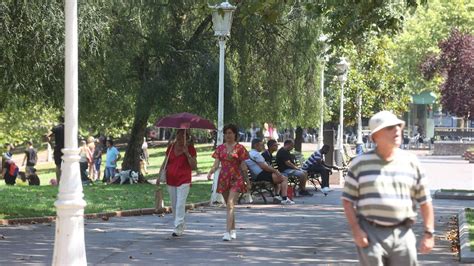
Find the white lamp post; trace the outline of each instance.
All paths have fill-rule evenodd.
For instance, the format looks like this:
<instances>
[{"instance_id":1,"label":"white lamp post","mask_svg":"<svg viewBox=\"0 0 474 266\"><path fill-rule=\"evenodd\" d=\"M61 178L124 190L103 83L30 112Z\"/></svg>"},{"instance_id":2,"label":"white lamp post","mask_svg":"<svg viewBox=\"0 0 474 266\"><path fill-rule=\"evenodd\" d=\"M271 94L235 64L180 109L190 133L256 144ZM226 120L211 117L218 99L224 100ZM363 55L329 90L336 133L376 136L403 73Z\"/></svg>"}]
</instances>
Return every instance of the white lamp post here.
<instances>
[{"instance_id":1,"label":"white lamp post","mask_svg":"<svg viewBox=\"0 0 474 266\"><path fill-rule=\"evenodd\" d=\"M84 207L87 205L83 198L82 187L79 168L79 152L77 140L78 132L78 46L77 13L77 0L65 0L65 119L64 134L65 148L62 150L64 154L62 158L63 160L58 197L55 203L57 215L56 222L56 228L53 261L52 265L87 265L85 248L84 233Z\"/></svg>"},{"instance_id":2,"label":"white lamp post","mask_svg":"<svg viewBox=\"0 0 474 266\"><path fill-rule=\"evenodd\" d=\"M231 26L232 22L232 15L236 8L237 7L233 6L226 1L221 3L220 5L212 6L213 11L212 15L213 25L215 33L214 35L218 37L219 45L220 56L219 61L219 84L218 107L218 128L217 143L218 145L223 143L223 133L224 103L224 67L225 45L226 40L230 35Z\"/></svg>"},{"instance_id":3,"label":"white lamp post","mask_svg":"<svg viewBox=\"0 0 474 266\"><path fill-rule=\"evenodd\" d=\"M319 41L323 43L323 51L321 68L320 87L320 97L321 101L320 112L320 122L318 138L318 146L320 150L324 144L324 140L323 136L324 130L324 103L325 105L324 98L324 78L325 64L327 60L327 56L324 54L326 53L328 49L328 45L326 43L327 37L326 35L322 35L319 37Z\"/></svg>"},{"instance_id":4,"label":"white lamp post","mask_svg":"<svg viewBox=\"0 0 474 266\"><path fill-rule=\"evenodd\" d=\"M341 166L342 165L343 157L343 137L344 133L343 129L344 129L343 125L344 111L344 85L347 79L348 70L349 68L349 64L343 56L336 66L339 71L340 75L339 74L338 78L341 84L341 88L340 109L340 115L339 122L338 135L337 144L335 148L336 152L336 163Z\"/></svg>"},{"instance_id":5,"label":"white lamp post","mask_svg":"<svg viewBox=\"0 0 474 266\"><path fill-rule=\"evenodd\" d=\"M358 96L358 111L357 115L358 121L357 135L356 150L356 154L362 154L363 150L362 131L362 92L359 91Z\"/></svg>"},{"instance_id":6,"label":"white lamp post","mask_svg":"<svg viewBox=\"0 0 474 266\"><path fill-rule=\"evenodd\" d=\"M218 106L218 122L217 145L223 144L223 130L224 108L224 67L225 45L226 40L230 35L233 13L236 8L226 1L214 6L209 7L213 9L212 16L213 25L215 33L214 35L218 37L219 47L219 83ZM215 172L212 190L211 200L211 204L216 201L223 202L223 199L221 195L216 193L219 171L219 170Z\"/></svg>"}]
</instances>

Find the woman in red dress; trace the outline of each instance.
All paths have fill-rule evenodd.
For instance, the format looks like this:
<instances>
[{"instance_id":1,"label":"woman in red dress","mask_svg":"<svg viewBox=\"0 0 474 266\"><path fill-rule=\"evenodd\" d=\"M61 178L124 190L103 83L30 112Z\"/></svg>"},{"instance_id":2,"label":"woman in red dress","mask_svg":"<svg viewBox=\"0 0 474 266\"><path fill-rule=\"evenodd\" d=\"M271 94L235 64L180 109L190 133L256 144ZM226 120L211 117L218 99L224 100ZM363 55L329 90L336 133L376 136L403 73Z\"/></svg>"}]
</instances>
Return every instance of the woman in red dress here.
<instances>
[{"instance_id":1,"label":"woman in red dress","mask_svg":"<svg viewBox=\"0 0 474 266\"><path fill-rule=\"evenodd\" d=\"M227 209L227 229L223 237L223 241L229 241L236 238L235 223L235 214L234 207L236 199L240 193L243 193L247 191L247 186L250 185L247 179L247 167L245 161L248 157L248 153L244 146L237 143L238 135L239 137L237 126L230 124L225 126L223 130L224 134L224 143L218 146L212 156L215 160L214 164L208 174L208 178L209 180L221 163L221 167L218 180L217 192L222 194L225 200Z\"/></svg>"},{"instance_id":2,"label":"woman in red dress","mask_svg":"<svg viewBox=\"0 0 474 266\"><path fill-rule=\"evenodd\" d=\"M176 140L167 148L165 160L168 160L165 171L166 171L166 181L171 202L174 219L174 229L172 235L174 237L180 236L183 234L185 227L185 207L191 184L192 176L192 169L196 168L197 163L196 158L197 154L193 145L189 143L189 136L184 129L178 129L176 136ZM157 179L157 184L159 184L159 179Z\"/></svg>"}]
</instances>

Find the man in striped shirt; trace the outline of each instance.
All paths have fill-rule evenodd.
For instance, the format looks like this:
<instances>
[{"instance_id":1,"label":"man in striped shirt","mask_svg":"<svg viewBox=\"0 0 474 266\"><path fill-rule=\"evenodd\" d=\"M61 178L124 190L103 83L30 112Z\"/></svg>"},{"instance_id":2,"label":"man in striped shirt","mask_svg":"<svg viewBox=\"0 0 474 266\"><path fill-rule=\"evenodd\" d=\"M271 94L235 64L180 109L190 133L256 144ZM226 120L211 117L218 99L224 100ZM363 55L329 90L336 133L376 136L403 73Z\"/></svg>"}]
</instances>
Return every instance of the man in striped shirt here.
<instances>
[{"instance_id":1,"label":"man in striped shirt","mask_svg":"<svg viewBox=\"0 0 474 266\"><path fill-rule=\"evenodd\" d=\"M419 203L425 229L420 246L420 253L429 253L434 245L434 214L429 190L426 185L426 179L415 156L398 148L402 141L402 132L405 122L386 110L374 115L369 122L371 137L377 146L375 150L359 156L352 161L345 183L344 191L342 197L345 214L349 223L362 265L417 265L416 239L411 227L417 215L416 210L417 203Z\"/></svg>"},{"instance_id":2,"label":"man in striped shirt","mask_svg":"<svg viewBox=\"0 0 474 266\"><path fill-rule=\"evenodd\" d=\"M321 149L314 152L304 163L301 170L307 171L309 174L314 173L318 173L321 175L321 179L322 183L321 184L322 190L325 194L333 190L329 188L329 176L331 171L329 167L324 164L324 155L328 153L330 149L330 146L325 144Z\"/></svg>"}]
</instances>

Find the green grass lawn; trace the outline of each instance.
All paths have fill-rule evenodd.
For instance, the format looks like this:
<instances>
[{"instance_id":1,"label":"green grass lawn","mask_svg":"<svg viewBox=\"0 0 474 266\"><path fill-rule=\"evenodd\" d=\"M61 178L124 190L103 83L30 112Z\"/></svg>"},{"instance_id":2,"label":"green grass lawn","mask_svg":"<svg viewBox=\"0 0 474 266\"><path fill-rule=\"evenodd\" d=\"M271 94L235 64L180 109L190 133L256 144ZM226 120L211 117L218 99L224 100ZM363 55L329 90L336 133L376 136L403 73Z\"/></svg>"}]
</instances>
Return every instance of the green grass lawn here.
<instances>
[{"instance_id":1,"label":"green grass lawn","mask_svg":"<svg viewBox=\"0 0 474 266\"><path fill-rule=\"evenodd\" d=\"M55 166L52 162L37 165L37 173L41 181L41 186L37 187L23 186L6 186L4 181L0 181L0 219L5 219L31 217L50 216L55 215L54 201L56 200L58 189L49 185L49 180L55 178ZM156 187L148 184L126 185L107 185L100 183L93 185L84 186L84 193L87 204L85 209L85 213L93 213L154 207L154 194ZM207 173L212 166L214 159L210 156L213 152L211 144L196 144L198 167L196 174ZM149 152L150 156L148 169L148 173L144 178L151 179L157 178L158 172L164 159L165 147L150 147ZM188 203L194 203L210 199L211 182L194 182L188 197ZM169 196L164 188L165 205L169 205ZM309 157L311 152L303 152L304 159ZM125 151L121 151L123 157Z\"/></svg>"},{"instance_id":2,"label":"green grass lawn","mask_svg":"<svg viewBox=\"0 0 474 266\"><path fill-rule=\"evenodd\" d=\"M472 209L466 209L466 214L468 222L469 228L469 239L471 251L474 251L474 210Z\"/></svg>"},{"instance_id":3,"label":"green grass lawn","mask_svg":"<svg viewBox=\"0 0 474 266\"><path fill-rule=\"evenodd\" d=\"M135 209L140 208L153 208L155 205L155 194L156 186L148 184L124 185L107 185L99 183L94 185L89 185L84 187L84 197L87 204L85 209L85 213L93 213ZM2 202L0 209L0 219L6 219L32 217L55 216L55 211L54 202L56 199L58 191L57 187L47 186L2 186L0 189L0 202ZM209 181L193 182L188 199L188 203L194 203L209 200L212 182ZM162 187L165 205L169 206L169 196L164 185Z\"/></svg>"},{"instance_id":4,"label":"green grass lawn","mask_svg":"<svg viewBox=\"0 0 474 266\"><path fill-rule=\"evenodd\" d=\"M37 173L41 181L41 186L37 187L23 186L6 186L4 181L0 181L0 219L49 216L55 215L55 211L54 202L57 196L58 188L49 185L49 180L55 178L55 166L52 162L37 165ZM106 185L98 182L97 184L84 187L84 197L87 203L84 213L93 213L154 207L154 194L156 186L147 184L127 185ZM148 169L148 173L144 178L151 179L156 178L164 158L165 147L153 147L149 149L150 158ZM196 147L198 154L198 168L197 173L207 173L212 166L214 160L211 158L212 150L212 145L206 144L198 144ZM211 182L194 182L188 197L188 202L193 203L207 200L210 198ZM169 197L166 189L163 189L165 205L169 205ZM121 151L123 157L125 151Z\"/></svg>"},{"instance_id":5,"label":"green grass lawn","mask_svg":"<svg viewBox=\"0 0 474 266\"><path fill-rule=\"evenodd\" d=\"M210 156L213 152L212 145L208 144L196 144L198 166L197 173L207 173L212 166L214 159ZM145 177L147 179L152 179L156 178L162 163L164 159L165 147L154 147L149 149L149 153L150 157L149 160L150 165L147 167L148 173ZM36 166L37 174L40 179L41 186L49 185L49 181L55 178L55 166L53 162L48 163L43 163ZM101 176L103 173L105 162L105 154L103 157L103 163L101 169ZM2 181L0 181L0 186L4 186L6 184ZM124 152L125 151L121 150L122 159L124 156ZM120 160L118 164L120 166Z\"/></svg>"}]
</instances>

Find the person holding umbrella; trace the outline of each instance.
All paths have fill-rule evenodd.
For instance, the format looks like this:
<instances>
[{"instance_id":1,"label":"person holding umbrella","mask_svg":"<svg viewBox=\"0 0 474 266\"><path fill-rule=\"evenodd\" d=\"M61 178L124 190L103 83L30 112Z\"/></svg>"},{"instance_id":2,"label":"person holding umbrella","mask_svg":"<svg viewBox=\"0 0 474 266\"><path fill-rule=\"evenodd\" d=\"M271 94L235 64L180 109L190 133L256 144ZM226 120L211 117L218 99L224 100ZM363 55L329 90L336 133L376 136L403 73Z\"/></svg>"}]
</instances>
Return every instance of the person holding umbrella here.
<instances>
[{"instance_id":1,"label":"person holding umbrella","mask_svg":"<svg viewBox=\"0 0 474 266\"><path fill-rule=\"evenodd\" d=\"M196 168L197 164L196 158L197 154L194 146L189 144L189 132L184 129L179 129L176 134L175 141L170 143L166 151L165 161L167 160L166 164L161 165L166 168L159 171L166 171L166 182L171 201L174 220L174 229L172 235L173 237L177 237L183 234L185 227L185 207L191 184L192 170ZM160 183L159 179L157 179L157 185L161 184Z\"/></svg>"},{"instance_id":2,"label":"person holding umbrella","mask_svg":"<svg viewBox=\"0 0 474 266\"><path fill-rule=\"evenodd\" d=\"M237 126L230 124L223 127L224 137L224 143L218 146L212 156L215 160L213 165L208 174L209 181L220 164L221 164L221 168L218 179L217 192L222 194L225 200L227 209L227 227L223 237L223 241L229 241L236 238L235 221L235 214L234 207L236 198L238 197L240 193L245 193L250 185L248 181L248 170L245 161L249 158L248 153L244 146L238 143L237 142L239 136Z\"/></svg>"}]
</instances>

